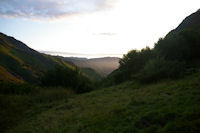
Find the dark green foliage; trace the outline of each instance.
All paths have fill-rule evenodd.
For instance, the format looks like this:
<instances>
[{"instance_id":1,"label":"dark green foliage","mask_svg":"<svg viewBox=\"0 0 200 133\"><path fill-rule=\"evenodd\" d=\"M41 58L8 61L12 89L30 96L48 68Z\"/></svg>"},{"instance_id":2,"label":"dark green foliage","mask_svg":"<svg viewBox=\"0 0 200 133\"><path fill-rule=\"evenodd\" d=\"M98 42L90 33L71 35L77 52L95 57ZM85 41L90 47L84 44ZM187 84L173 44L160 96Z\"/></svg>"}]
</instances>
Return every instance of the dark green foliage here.
<instances>
[{"instance_id":1,"label":"dark green foliage","mask_svg":"<svg viewBox=\"0 0 200 133\"><path fill-rule=\"evenodd\" d=\"M51 70L50 70L47 72L46 73L41 80L43 86L62 86L68 88L73 88L77 93L81 93L90 91L94 88L92 88L92 83L87 77L83 76L77 68L74 70L69 69L65 67L60 66L56 66L55 69Z\"/></svg>"},{"instance_id":2,"label":"dark green foliage","mask_svg":"<svg viewBox=\"0 0 200 133\"><path fill-rule=\"evenodd\" d=\"M42 88L38 87L28 84L0 83L0 132L3 133L7 130L13 128L26 118L29 118L34 115L39 115L42 111L53 108L52 107L52 106L62 101L67 102L68 98L74 96L73 91L67 89L56 87L58 88Z\"/></svg>"},{"instance_id":3,"label":"dark green foliage","mask_svg":"<svg viewBox=\"0 0 200 133\"><path fill-rule=\"evenodd\" d=\"M2 116L7 116L0 120L1 124L0 125L1 130L10 133L24 133L28 132L35 133L53 132L64 133L79 133L77 132L86 133L125 133L199 133L200 129L200 108L199 103L200 95L200 74L198 71L197 73L178 80L169 80L147 85L133 82L126 82L119 85L107 88L104 88L88 93L76 95L70 98L72 93L67 93L68 89L56 88L40 88L39 92L26 95L10 95L12 94L4 95L0 94L0 105L4 108L0 112Z\"/></svg>"},{"instance_id":4,"label":"dark green foliage","mask_svg":"<svg viewBox=\"0 0 200 133\"><path fill-rule=\"evenodd\" d=\"M155 50L160 56L164 56L166 59L177 60L183 60L189 62L193 60L198 59L200 58L200 34L197 32L196 31L187 29L175 34L175 33L168 34L164 39L160 39L156 45L155 43Z\"/></svg>"},{"instance_id":5,"label":"dark green foliage","mask_svg":"<svg viewBox=\"0 0 200 133\"><path fill-rule=\"evenodd\" d=\"M134 74L138 73L143 67L148 60L152 58L153 58L154 55L152 50L148 47L147 48L140 50L142 51L133 50L129 52L128 53L128 54L123 56L123 58L119 61L120 65L119 69L116 72L115 70L116 74L114 74L114 81L115 83L119 83L123 81L130 80Z\"/></svg>"},{"instance_id":6,"label":"dark green foliage","mask_svg":"<svg viewBox=\"0 0 200 133\"><path fill-rule=\"evenodd\" d=\"M144 82L153 82L158 81L164 79L177 78L185 76L186 74L190 74L195 72L199 66L200 54L200 9L198 11L192 14L185 19L178 27L167 34L165 38L160 38L159 40L152 49L148 48L148 47L139 51L140 50L134 50L130 51L125 55L123 57L119 62L120 63L120 67L112 73L104 80L106 86L109 85L118 84L125 81L132 80L138 80Z\"/></svg>"},{"instance_id":7,"label":"dark green foliage","mask_svg":"<svg viewBox=\"0 0 200 133\"><path fill-rule=\"evenodd\" d=\"M189 29L185 29L179 32L171 32L164 38L159 40L155 45L154 49L147 48L140 51L134 50L131 51L120 60L120 67L109 76L107 81L111 84L117 84L129 80L138 80L144 82L153 82L158 81L162 79L170 79L178 78L185 75L187 73L192 69L195 70L199 66L197 62L200 60L200 33L197 31Z\"/></svg>"},{"instance_id":8,"label":"dark green foliage","mask_svg":"<svg viewBox=\"0 0 200 133\"><path fill-rule=\"evenodd\" d=\"M163 58L156 58L149 60L146 64L141 72L137 75L140 80L144 82L160 81L158 80L165 78L171 79L169 78L173 78L172 79L182 76L183 73L185 68L185 64L184 62L176 61L172 61L170 60L168 61Z\"/></svg>"},{"instance_id":9,"label":"dark green foliage","mask_svg":"<svg viewBox=\"0 0 200 133\"><path fill-rule=\"evenodd\" d=\"M10 83L0 82L0 93L3 94L23 95L25 94L36 93L38 90L36 86L25 83L21 84L23 83L16 84L14 83Z\"/></svg>"},{"instance_id":10,"label":"dark green foliage","mask_svg":"<svg viewBox=\"0 0 200 133\"><path fill-rule=\"evenodd\" d=\"M91 68L81 68L81 71L85 73L86 75L86 77L87 75L89 79L90 77L90 79L96 81L94 80L98 81L103 77L93 69Z\"/></svg>"}]
</instances>

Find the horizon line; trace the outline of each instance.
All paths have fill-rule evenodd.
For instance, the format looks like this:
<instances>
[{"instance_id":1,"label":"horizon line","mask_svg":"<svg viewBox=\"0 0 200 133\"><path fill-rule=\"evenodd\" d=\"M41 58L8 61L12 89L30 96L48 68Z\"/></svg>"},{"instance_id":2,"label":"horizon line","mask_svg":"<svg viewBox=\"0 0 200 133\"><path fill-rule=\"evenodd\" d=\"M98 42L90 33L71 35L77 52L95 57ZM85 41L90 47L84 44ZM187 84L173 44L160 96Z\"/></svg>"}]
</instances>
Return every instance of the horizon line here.
<instances>
[{"instance_id":1,"label":"horizon line","mask_svg":"<svg viewBox=\"0 0 200 133\"><path fill-rule=\"evenodd\" d=\"M110 57L115 57L122 58L123 54L112 54L100 53L92 54L78 53L65 52L55 51L38 50L39 52L50 55L56 56L71 57L75 57L86 58L90 59L91 58L95 58Z\"/></svg>"}]
</instances>

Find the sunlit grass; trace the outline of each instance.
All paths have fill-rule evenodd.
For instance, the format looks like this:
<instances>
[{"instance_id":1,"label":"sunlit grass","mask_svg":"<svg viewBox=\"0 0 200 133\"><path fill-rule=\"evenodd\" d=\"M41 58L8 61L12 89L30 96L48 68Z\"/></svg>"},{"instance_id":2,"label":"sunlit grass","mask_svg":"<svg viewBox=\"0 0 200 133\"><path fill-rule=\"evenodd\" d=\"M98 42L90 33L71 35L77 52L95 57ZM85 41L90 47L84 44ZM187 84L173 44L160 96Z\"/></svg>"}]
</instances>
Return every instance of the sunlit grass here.
<instances>
[{"instance_id":1,"label":"sunlit grass","mask_svg":"<svg viewBox=\"0 0 200 133\"><path fill-rule=\"evenodd\" d=\"M0 81L14 82L17 83L21 83L25 82L21 79L17 78L7 71L4 67L0 66L0 73L1 77L0 75Z\"/></svg>"}]
</instances>

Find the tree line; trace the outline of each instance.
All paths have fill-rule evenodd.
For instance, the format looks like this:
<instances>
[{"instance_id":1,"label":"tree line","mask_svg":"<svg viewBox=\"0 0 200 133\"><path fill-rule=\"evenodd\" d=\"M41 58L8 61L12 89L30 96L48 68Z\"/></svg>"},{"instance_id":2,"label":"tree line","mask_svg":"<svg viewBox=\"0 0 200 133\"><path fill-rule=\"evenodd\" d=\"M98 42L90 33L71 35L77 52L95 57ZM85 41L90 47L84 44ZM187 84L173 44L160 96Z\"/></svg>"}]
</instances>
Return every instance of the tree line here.
<instances>
[{"instance_id":1,"label":"tree line","mask_svg":"<svg viewBox=\"0 0 200 133\"><path fill-rule=\"evenodd\" d=\"M146 47L141 50L132 50L125 54L121 60L119 61L120 65L118 69L116 70L105 79L104 80L105 85L117 84L129 80L137 80L141 82L147 83L152 82L156 82L163 79L172 79L181 77L196 70L198 66L198 62L200 58L200 32L190 29L186 29L179 32L172 31L167 35L163 38L160 38L153 48Z\"/></svg>"}]
</instances>

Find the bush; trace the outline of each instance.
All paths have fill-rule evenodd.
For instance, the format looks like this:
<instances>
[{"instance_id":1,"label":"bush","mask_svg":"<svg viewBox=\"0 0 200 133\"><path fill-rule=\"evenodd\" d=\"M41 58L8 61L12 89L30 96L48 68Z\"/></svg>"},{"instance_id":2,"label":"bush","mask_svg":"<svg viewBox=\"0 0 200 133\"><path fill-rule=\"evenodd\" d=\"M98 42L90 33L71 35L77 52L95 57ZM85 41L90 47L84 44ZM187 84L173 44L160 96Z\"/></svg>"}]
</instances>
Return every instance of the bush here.
<instances>
[{"instance_id":1,"label":"bush","mask_svg":"<svg viewBox=\"0 0 200 133\"><path fill-rule=\"evenodd\" d=\"M117 84L127 80L131 80L132 79L132 75L136 75L144 66L152 57L153 59L154 54L152 50L148 47L145 48L139 51L135 50L129 51L127 55L124 55L122 59L119 61L120 65L119 69L114 72L113 75L114 80L115 84Z\"/></svg>"},{"instance_id":2,"label":"bush","mask_svg":"<svg viewBox=\"0 0 200 133\"><path fill-rule=\"evenodd\" d=\"M154 82L162 79L173 78L177 78L182 75L185 69L185 64L184 62L176 61L172 61L168 60L168 61L161 57L150 60L150 61L145 65L143 69L138 75L138 77L141 81L146 82Z\"/></svg>"},{"instance_id":3,"label":"bush","mask_svg":"<svg viewBox=\"0 0 200 133\"><path fill-rule=\"evenodd\" d=\"M31 99L33 103L50 103L56 101L63 100L67 100L68 98L73 96L74 94L72 90L60 87L48 87L46 88L40 88L40 89L36 95L34 95L33 99Z\"/></svg>"},{"instance_id":4,"label":"bush","mask_svg":"<svg viewBox=\"0 0 200 133\"><path fill-rule=\"evenodd\" d=\"M187 70L189 69L193 71L199 66L200 52L200 32L197 30L185 29L178 32L172 31L164 38L159 39L159 40L152 49L148 48L148 47L144 49L140 50L134 50L130 51L125 55L123 57L119 62L121 66L110 75L108 76L107 85L110 81L110 85L114 84L118 84L125 81L129 80L138 79L145 82L150 82L155 81L166 78L176 78L180 76L185 76L182 74L191 73Z\"/></svg>"},{"instance_id":5,"label":"bush","mask_svg":"<svg viewBox=\"0 0 200 133\"><path fill-rule=\"evenodd\" d=\"M14 94L21 95L33 93L37 92L38 90L36 86L26 83L21 83L15 84L17 83L8 83L0 82L0 93L3 94Z\"/></svg>"},{"instance_id":6,"label":"bush","mask_svg":"<svg viewBox=\"0 0 200 133\"><path fill-rule=\"evenodd\" d=\"M51 70L50 70L43 76L41 81L43 86L60 86L68 88L73 88L74 91L78 93L81 93L91 91L93 88L92 82L87 77L80 73L81 72L77 69L73 70L65 67L60 66L56 66L55 69Z\"/></svg>"},{"instance_id":7,"label":"bush","mask_svg":"<svg viewBox=\"0 0 200 133\"><path fill-rule=\"evenodd\" d=\"M154 51L155 50L160 56L164 56L166 59L184 61L190 62L192 61L200 58L200 52L199 54L200 48L200 40L199 38L200 34L197 32L196 31L187 29L175 34L173 33L167 35L164 39L160 39L155 45Z\"/></svg>"}]
</instances>

